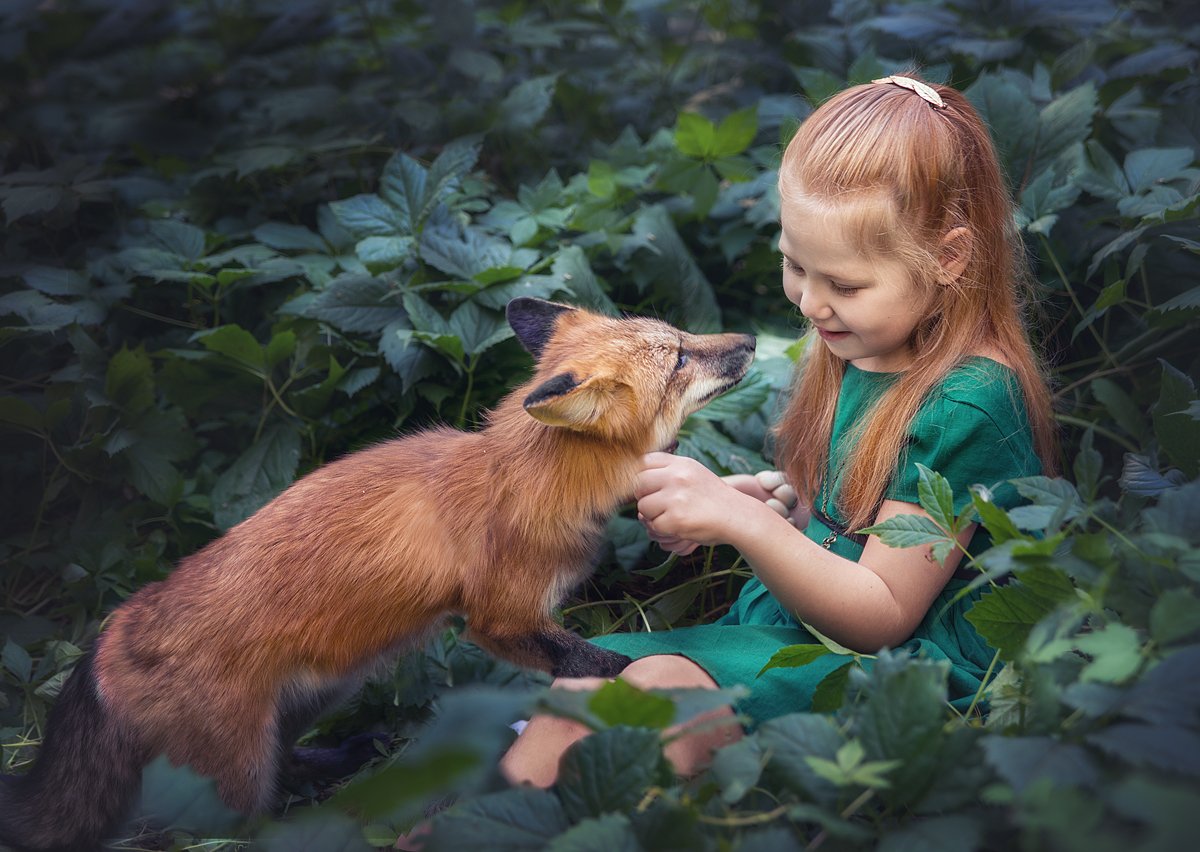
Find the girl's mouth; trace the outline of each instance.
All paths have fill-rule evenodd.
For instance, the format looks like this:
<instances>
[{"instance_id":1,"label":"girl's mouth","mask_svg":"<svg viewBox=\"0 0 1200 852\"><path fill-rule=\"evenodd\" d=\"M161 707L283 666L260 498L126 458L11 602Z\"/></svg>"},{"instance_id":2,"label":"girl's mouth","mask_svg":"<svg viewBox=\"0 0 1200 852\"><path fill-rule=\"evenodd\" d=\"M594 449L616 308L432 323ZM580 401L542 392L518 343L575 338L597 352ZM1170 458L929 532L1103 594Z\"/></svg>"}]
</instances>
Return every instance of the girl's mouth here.
<instances>
[{"instance_id":1,"label":"girl's mouth","mask_svg":"<svg viewBox=\"0 0 1200 852\"><path fill-rule=\"evenodd\" d=\"M823 340L830 341L838 341L848 336L849 332L844 331L838 332L829 331L824 329L818 328L818 334Z\"/></svg>"}]
</instances>

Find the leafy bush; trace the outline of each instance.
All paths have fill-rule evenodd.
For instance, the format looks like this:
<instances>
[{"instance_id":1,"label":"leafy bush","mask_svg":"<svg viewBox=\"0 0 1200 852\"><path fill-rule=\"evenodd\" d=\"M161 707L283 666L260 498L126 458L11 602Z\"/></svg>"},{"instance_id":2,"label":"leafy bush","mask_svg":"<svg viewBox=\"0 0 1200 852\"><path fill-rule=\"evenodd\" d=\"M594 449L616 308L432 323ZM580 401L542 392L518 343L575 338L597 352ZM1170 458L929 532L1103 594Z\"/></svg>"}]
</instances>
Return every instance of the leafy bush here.
<instances>
[{"instance_id":1,"label":"leafy bush","mask_svg":"<svg viewBox=\"0 0 1200 852\"><path fill-rule=\"evenodd\" d=\"M385 727L404 744L384 767L313 808L330 790L295 790L296 818L250 827L221 814L204 782L155 764L142 813L159 813L164 832L137 841L175 849L196 836L258 838L270 849L387 846L435 794L456 793L460 803L435 819L430 848L618 848L1179 848L1187 841L1186 817L1200 804L1200 420L1198 351L1196 19L1179 4L948 2L515 2L92 2L11 4L3 15L0 206L5 218L0 340L5 356L0 418L6 452L0 526L5 636L0 712L6 769L26 764L65 673L114 605L327 459L436 420L469 428L530 366L502 320L502 306L516 293L565 299L607 311L653 312L693 329L741 328L759 333L759 362L746 383L686 424L681 450L724 472L764 467L764 434L790 370L796 324L777 286L775 169L781 144L813 105L840 87L920 64L927 76L960 86L989 122L1005 162L1039 280L1040 343L1053 360L1069 477L1018 482L1030 505L1003 513L978 490L971 505L997 545L971 558L988 590L970 618L998 653L989 686L967 715L947 706L943 668L882 651L868 673L849 656L820 694L824 714L795 714L762 725L688 782L665 773L658 731L731 695L647 695L617 683L591 697L544 694L543 679L493 663L450 631L313 733L317 739ZM591 585L562 611L567 624L589 633L708 621L729 602L745 569L725 548L659 564L629 512L612 523L605 557ZM538 706L587 720L601 732L574 750L554 791L504 790L493 772L514 720ZM943 481L928 471L924 500L935 524L894 521L884 537L937 543L973 517L952 518ZM820 646L788 650L780 665L838 652Z\"/></svg>"}]
</instances>

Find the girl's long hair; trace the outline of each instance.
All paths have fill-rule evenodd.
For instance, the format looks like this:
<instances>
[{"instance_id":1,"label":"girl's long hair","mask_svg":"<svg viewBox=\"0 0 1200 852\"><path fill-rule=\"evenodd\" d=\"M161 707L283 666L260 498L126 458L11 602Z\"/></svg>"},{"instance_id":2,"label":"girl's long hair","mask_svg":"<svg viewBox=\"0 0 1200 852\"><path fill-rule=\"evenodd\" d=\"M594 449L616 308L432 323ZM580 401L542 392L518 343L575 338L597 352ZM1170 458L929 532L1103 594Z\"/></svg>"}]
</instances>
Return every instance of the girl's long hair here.
<instances>
[{"instance_id":1,"label":"girl's long hair","mask_svg":"<svg viewBox=\"0 0 1200 852\"><path fill-rule=\"evenodd\" d=\"M1050 392L1042 361L1035 353L1023 321L1031 275L1013 216L1013 207L990 136L979 115L955 88L933 86L947 107L939 109L914 92L892 84L874 83L847 88L822 105L802 124L784 153L779 176L780 201L824 208L848 226L866 255L900 260L908 267L925 315L912 334L913 362L878 400L856 430L856 442L845 468L836 511L852 530L871 524L905 449L907 429L921 405L952 370L972 354L993 350L1014 370L1024 397L1035 449L1048 476L1057 472L1057 447ZM827 467L832 426L845 364L811 331L787 406L775 429L777 459L806 503L817 502ZM943 273L941 251L966 252L966 266L955 279ZM956 227L966 227L966 238L943 245L943 237Z\"/></svg>"}]
</instances>

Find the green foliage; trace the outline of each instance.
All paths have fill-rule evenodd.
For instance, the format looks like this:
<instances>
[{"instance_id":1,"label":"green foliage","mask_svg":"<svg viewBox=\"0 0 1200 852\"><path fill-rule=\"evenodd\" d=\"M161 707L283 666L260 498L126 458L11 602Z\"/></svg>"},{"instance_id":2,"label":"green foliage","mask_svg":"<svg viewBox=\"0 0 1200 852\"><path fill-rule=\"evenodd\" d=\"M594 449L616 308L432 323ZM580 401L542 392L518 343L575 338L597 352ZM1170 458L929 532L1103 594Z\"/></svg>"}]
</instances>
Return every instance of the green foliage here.
<instances>
[{"instance_id":1,"label":"green foliage","mask_svg":"<svg viewBox=\"0 0 1200 852\"><path fill-rule=\"evenodd\" d=\"M530 367L502 317L516 294L562 299L604 310L655 313L695 331L739 328L759 335L758 361L742 385L685 424L679 450L724 473L768 467L767 432L796 356L794 315L778 291L776 172L780 146L812 107L840 88L920 64L926 77L959 86L987 118L1017 201L1016 222L1035 261L1039 344L1053 357L1063 474L1014 482L1026 505L1002 509L987 482L956 498L936 471L921 470L922 516L899 516L870 530L886 543L951 553L968 524L984 525L994 546L962 558L976 572L970 620L998 657L971 711L947 706L944 668L882 651L870 664L830 643L781 650L768 668L845 655L814 695L814 711L770 720L717 754L712 769L684 782L665 770L660 732L741 694L644 693L618 681L592 696L536 690L544 680L493 662L449 630L311 733L314 739L388 729L402 747L323 804L327 789L302 788L288 817L261 825L229 820L203 780L156 763L147 773L161 821L140 845L338 849L384 845L420 818L428 796L458 795L459 803L435 817L428 848L1088 848L1184 848L1200 798L1200 361L1197 356L1200 183L1195 18L1178 4L1095 2L993 3L493 2L19 3L2 12L0 234L0 434L5 450L0 516L4 641L0 656L0 718L6 771L25 766L64 676L112 607L323 462L390 435L442 421L469 429ZM562 612L567 625L588 634L699 623L720 614L748 571L724 548L660 562L630 510L614 520L594 579ZM570 754L554 790L504 789L493 771L514 721L536 707L581 720L600 731Z\"/></svg>"}]
</instances>

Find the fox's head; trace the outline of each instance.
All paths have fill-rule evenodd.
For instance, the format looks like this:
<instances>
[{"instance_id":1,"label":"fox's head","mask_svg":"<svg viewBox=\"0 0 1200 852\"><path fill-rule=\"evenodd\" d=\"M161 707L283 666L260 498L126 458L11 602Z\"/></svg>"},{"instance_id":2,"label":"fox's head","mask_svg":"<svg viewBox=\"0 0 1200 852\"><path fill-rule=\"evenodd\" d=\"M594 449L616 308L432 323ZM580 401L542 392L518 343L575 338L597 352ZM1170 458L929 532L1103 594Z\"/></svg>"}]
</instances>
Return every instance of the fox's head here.
<instances>
[{"instance_id":1,"label":"fox's head","mask_svg":"<svg viewBox=\"0 0 1200 852\"><path fill-rule=\"evenodd\" d=\"M524 297L512 300L507 307L507 319L523 346L537 359L537 370L523 403L525 411L544 424L596 435L610 441L634 445L639 452L668 448L686 417L741 380L754 358L754 336L739 334L694 335L649 318L614 318L562 304Z\"/></svg>"}]
</instances>

